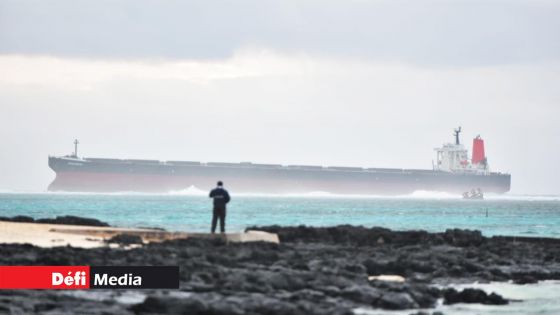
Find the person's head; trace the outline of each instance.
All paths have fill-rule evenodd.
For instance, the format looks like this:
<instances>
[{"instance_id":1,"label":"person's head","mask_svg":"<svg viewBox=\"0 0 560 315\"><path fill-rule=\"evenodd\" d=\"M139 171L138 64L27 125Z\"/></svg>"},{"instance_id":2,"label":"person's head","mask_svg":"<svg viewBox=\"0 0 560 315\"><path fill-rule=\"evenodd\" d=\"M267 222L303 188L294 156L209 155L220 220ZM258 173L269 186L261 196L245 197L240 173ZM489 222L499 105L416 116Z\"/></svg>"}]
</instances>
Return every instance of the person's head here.
<instances>
[{"instance_id":1,"label":"person's head","mask_svg":"<svg viewBox=\"0 0 560 315\"><path fill-rule=\"evenodd\" d=\"M223 182L222 181L218 181L217 184L218 187L222 187L223 186Z\"/></svg>"}]
</instances>

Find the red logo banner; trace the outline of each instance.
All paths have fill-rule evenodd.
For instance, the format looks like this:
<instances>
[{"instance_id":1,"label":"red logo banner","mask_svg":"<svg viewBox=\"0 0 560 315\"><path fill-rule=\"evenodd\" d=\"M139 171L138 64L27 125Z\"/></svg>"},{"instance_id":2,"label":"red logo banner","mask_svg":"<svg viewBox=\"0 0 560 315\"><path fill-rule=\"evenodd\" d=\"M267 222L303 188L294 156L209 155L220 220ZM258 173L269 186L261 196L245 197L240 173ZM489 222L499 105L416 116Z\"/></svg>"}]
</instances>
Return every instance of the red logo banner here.
<instances>
[{"instance_id":1,"label":"red logo banner","mask_svg":"<svg viewBox=\"0 0 560 315\"><path fill-rule=\"evenodd\" d=\"M0 266L0 289L86 289L90 288L90 266Z\"/></svg>"}]
</instances>

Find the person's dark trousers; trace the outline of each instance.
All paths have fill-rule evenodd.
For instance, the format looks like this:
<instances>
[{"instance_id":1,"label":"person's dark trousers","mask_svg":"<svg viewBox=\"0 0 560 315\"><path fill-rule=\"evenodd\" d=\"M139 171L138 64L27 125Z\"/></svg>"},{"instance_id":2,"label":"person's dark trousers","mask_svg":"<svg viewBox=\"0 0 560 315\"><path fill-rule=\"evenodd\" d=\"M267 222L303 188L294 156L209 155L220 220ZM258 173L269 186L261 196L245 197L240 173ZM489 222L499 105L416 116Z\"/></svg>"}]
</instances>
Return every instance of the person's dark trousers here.
<instances>
[{"instance_id":1,"label":"person's dark trousers","mask_svg":"<svg viewBox=\"0 0 560 315\"><path fill-rule=\"evenodd\" d=\"M215 233L217 222L218 218L220 222L220 230L223 234L225 231L225 225L226 209L221 207L215 207L213 210L212 224L211 231L213 233Z\"/></svg>"}]
</instances>

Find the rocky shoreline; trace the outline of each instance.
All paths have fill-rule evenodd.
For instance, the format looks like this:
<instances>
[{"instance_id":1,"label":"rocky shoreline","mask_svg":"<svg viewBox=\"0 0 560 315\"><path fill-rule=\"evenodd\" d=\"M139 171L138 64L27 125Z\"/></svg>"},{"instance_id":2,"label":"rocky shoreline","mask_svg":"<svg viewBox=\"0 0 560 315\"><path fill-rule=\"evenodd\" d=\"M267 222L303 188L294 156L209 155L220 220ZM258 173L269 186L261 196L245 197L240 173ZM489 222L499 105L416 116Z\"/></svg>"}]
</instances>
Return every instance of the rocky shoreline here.
<instances>
[{"instance_id":1,"label":"rocky shoreline","mask_svg":"<svg viewBox=\"0 0 560 315\"><path fill-rule=\"evenodd\" d=\"M0 244L0 265L180 265L181 290L91 291L74 294L63 292L30 290L26 291L0 291L0 313L68 313L177 314L352 314L356 308L407 309L412 313L421 308L430 308L440 301L447 303L476 303L502 305L510 302L496 294L488 294L476 289L468 289L458 292L453 289L439 289L433 284L467 283L477 281L513 281L520 284L549 279L560 279L560 239L496 237L486 238L479 231L451 230L441 233L430 233L423 231L392 231L387 229L341 226L325 228L268 226L250 228L279 234L281 243L226 243L220 239L187 239L148 244L134 249L110 248L87 249L68 247L42 248L29 245ZM367 277L377 275L398 275L407 279L403 283L371 280ZM127 293L137 297L126 300Z\"/></svg>"},{"instance_id":2,"label":"rocky shoreline","mask_svg":"<svg viewBox=\"0 0 560 315\"><path fill-rule=\"evenodd\" d=\"M54 224L69 225L90 226L103 227L108 227L111 226L107 223L96 219L73 216L65 215L67 216L58 216L55 218L47 218L35 219L28 216L21 216L5 217L0 217L0 221L14 222L29 223Z\"/></svg>"}]
</instances>

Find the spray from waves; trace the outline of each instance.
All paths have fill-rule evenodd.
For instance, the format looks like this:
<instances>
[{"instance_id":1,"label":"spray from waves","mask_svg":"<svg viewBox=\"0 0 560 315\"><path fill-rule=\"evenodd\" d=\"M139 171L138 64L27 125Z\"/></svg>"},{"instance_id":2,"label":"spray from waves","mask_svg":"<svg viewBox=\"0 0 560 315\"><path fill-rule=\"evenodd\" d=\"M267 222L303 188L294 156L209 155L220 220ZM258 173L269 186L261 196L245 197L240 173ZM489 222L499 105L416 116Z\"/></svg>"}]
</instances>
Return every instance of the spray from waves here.
<instances>
[{"instance_id":1,"label":"spray from waves","mask_svg":"<svg viewBox=\"0 0 560 315\"><path fill-rule=\"evenodd\" d=\"M249 192L237 193L233 192L237 196L246 197L269 198L322 198L359 199L460 199L461 195L452 194L444 192L430 191L415 191L413 194L388 196L386 195L348 194L338 194L322 191L311 191L313 192L299 193L259 193L255 192L253 193ZM209 193L194 186L188 188L183 190L170 192L171 195L182 195L205 196Z\"/></svg>"},{"instance_id":2,"label":"spray from waves","mask_svg":"<svg viewBox=\"0 0 560 315\"><path fill-rule=\"evenodd\" d=\"M44 194L51 193L51 192L40 190L26 190L8 189L0 189L0 194Z\"/></svg>"},{"instance_id":3,"label":"spray from waves","mask_svg":"<svg viewBox=\"0 0 560 315\"><path fill-rule=\"evenodd\" d=\"M124 196L147 195L156 195L156 194L136 192L132 191L112 192L86 192L64 191L31 191L9 190L0 190L0 194L27 195L50 195L55 196L59 195L62 196L66 195L71 196L73 195L78 196L84 195L85 196L97 196L95 195L104 196Z\"/></svg>"},{"instance_id":4,"label":"spray from waves","mask_svg":"<svg viewBox=\"0 0 560 315\"><path fill-rule=\"evenodd\" d=\"M378 195L370 194L372 195L364 194L336 194L325 192L313 192L301 194L292 194L289 196L296 197L329 198L350 198L373 199L459 199L461 196L448 193L444 192L430 191L416 191L410 194L400 195Z\"/></svg>"},{"instance_id":5,"label":"spray from waves","mask_svg":"<svg viewBox=\"0 0 560 315\"><path fill-rule=\"evenodd\" d=\"M446 192L436 191L432 191L418 190L409 195L403 195L399 196L400 198L421 199L461 199L462 195L448 193Z\"/></svg>"},{"instance_id":6,"label":"spray from waves","mask_svg":"<svg viewBox=\"0 0 560 315\"><path fill-rule=\"evenodd\" d=\"M0 194L20 194L43 195L69 195L102 196L205 196L209 193L194 186L189 187L181 190L174 190L167 192L157 193L145 192L129 191L107 192L86 192L64 191L30 191L8 190L0 190Z\"/></svg>"},{"instance_id":7,"label":"spray from waves","mask_svg":"<svg viewBox=\"0 0 560 315\"><path fill-rule=\"evenodd\" d=\"M458 199L460 196L442 192L418 191L411 194L390 196L382 195L350 194L338 194L322 191L317 191L302 193L269 193L247 192L237 193L234 191L229 191L237 196L244 197L282 198L340 198L349 199L358 198L381 199ZM163 193L150 193L130 191L112 192L77 192L55 191L29 191L7 190L0 190L0 194L23 194L46 195L90 195L113 196L194 196L207 196L209 192L195 186L191 186L184 189L171 191Z\"/></svg>"},{"instance_id":8,"label":"spray from waves","mask_svg":"<svg viewBox=\"0 0 560 315\"><path fill-rule=\"evenodd\" d=\"M295 198L300 197L315 197L319 198L326 197L349 197L346 195L337 195L326 192L316 191L318 192L300 193L267 193L249 192L245 192L237 193L230 191L230 193L234 193L235 196L248 197L257 197L278 198L291 197ZM199 188L195 186L191 186L187 188L182 190L169 191L171 192L164 194L167 195L190 196L208 196L208 191Z\"/></svg>"},{"instance_id":9,"label":"spray from waves","mask_svg":"<svg viewBox=\"0 0 560 315\"><path fill-rule=\"evenodd\" d=\"M229 191L236 196L244 197L267 198L299 198L322 199L326 198L341 199L386 199L431 200L458 200L463 199L461 195L438 191L429 191L419 190L410 194L387 196L388 195L346 194L336 194L323 191L316 191L304 193L264 193L250 192L238 193ZM20 190L0 189L0 195L20 194L23 195L74 195L79 196L79 195L122 196L207 196L209 192L195 186L191 186L184 189L172 191L164 193L147 193L130 191L114 192L92 192L38 191ZM538 195L504 194L500 195L494 194L485 194L485 200L490 201L560 201L560 195Z\"/></svg>"},{"instance_id":10,"label":"spray from waves","mask_svg":"<svg viewBox=\"0 0 560 315\"><path fill-rule=\"evenodd\" d=\"M168 195L191 196L204 196L208 195L208 191L203 190L198 188L195 186L191 185L191 186L185 189L179 190L174 190L167 193L165 194Z\"/></svg>"},{"instance_id":11,"label":"spray from waves","mask_svg":"<svg viewBox=\"0 0 560 315\"><path fill-rule=\"evenodd\" d=\"M485 199L489 200L506 201L510 200L513 201L560 201L560 195L532 195L505 194L501 195L485 195Z\"/></svg>"}]
</instances>

